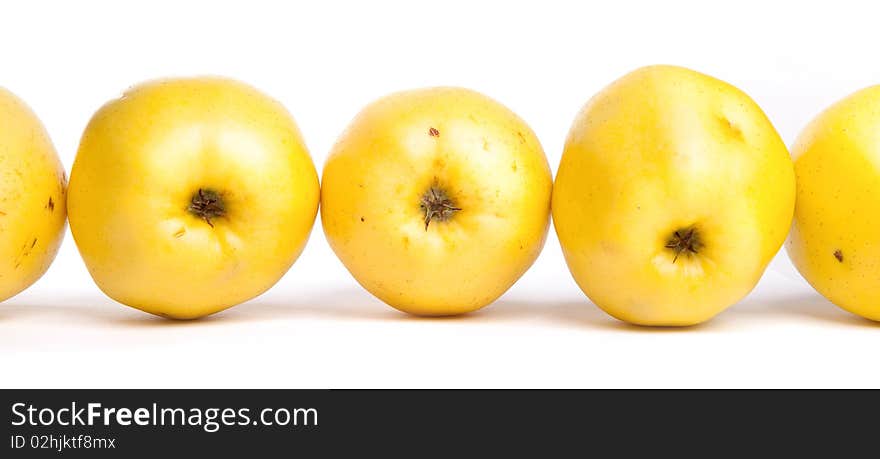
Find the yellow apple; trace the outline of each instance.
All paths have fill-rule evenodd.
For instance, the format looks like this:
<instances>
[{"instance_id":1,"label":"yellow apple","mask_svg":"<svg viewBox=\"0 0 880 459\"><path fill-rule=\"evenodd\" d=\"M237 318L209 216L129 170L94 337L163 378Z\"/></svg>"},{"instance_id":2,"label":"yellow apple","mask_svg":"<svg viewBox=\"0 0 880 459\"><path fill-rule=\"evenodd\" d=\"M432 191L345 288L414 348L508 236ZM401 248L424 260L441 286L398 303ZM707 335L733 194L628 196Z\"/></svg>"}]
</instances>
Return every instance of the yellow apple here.
<instances>
[{"instance_id":1,"label":"yellow apple","mask_svg":"<svg viewBox=\"0 0 880 459\"><path fill-rule=\"evenodd\" d=\"M333 250L353 276L367 290L396 309L419 315L454 315L476 310L497 299L526 271L541 251L549 224L549 210L552 178L542 147L531 129L511 111L484 95L460 88L430 88L396 93L370 104L355 118L333 148L323 171L321 215L324 231Z\"/></svg>"},{"instance_id":2,"label":"yellow apple","mask_svg":"<svg viewBox=\"0 0 880 459\"><path fill-rule=\"evenodd\" d=\"M255 297L276 283L302 251L316 216L319 194L318 176L296 124L282 105L247 85L222 78L183 78L150 82L132 88L121 97L106 104L94 116L84 132L71 174L68 207L71 231L93 279L108 296L124 304L165 317L185 319L208 315Z\"/></svg>"},{"instance_id":3,"label":"yellow apple","mask_svg":"<svg viewBox=\"0 0 880 459\"><path fill-rule=\"evenodd\" d=\"M812 286L832 302L844 309L872 320L880 321L880 86L874 86L857 92L834 104L811 122L800 135L793 148L797 181L797 198L794 222L787 248L793 263Z\"/></svg>"},{"instance_id":4,"label":"yellow apple","mask_svg":"<svg viewBox=\"0 0 880 459\"><path fill-rule=\"evenodd\" d=\"M792 162L784 144L762 110L747 95L731 85L695 71L673 66L650 66L635 71L611 84L589 101L576 118L568 135L553 192L553 220L568 265L578 285L595 304L617 319L640 325L684 326L705 322L750 292L785 239L793 214L795 187Z\"/></svg>"},{"instance_id":5,"label":"yellow apple","mask_svg":"<svg viewBox=\"0 0 880 459\"><path fill-rule=\"evenodd\" d=\"M63 167L46 131L38 118L21 100L7 90L0 88L0 179L0 256L0 301L7 299L27 288L44 274L52 262L62 241L66 219L65 202L66 183Z\"/></svg>"}]
</instances>

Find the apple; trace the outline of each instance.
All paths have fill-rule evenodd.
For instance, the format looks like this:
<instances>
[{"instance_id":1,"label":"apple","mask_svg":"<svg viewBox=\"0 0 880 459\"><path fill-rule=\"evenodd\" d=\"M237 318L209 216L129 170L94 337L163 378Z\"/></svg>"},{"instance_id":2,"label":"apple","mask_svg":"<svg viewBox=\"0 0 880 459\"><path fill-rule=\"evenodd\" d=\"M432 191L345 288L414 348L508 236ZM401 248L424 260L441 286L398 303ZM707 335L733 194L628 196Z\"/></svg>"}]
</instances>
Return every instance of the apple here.
<instances>
[{"instance_id":1,"label":"apple","mask_svg":"<svg viewBox=\"0 0 880 459\"><path fill-rule=\"evenodd\" d=\"M66 219L65 201L66 183L63 167L52 143L42 123L24 102L6 89L0 88L0 178L0 253L2 257L0 264L0 301L10 298L30 286L44 274L54 259L63 238Z\"/></svg>"},{"instance_id":2,"label":"apple","mask_svg":"<svg viewBox=\"0 0 880 459\"><path fill-rule=\"evenodd\" d=\"M639 69L617 80L591 99L576 117L567 138L553 191L552 216L568 267L579 286L596 305L620 320L640 325L685 326L704 322L750 293L784 240L792 220L795 190L793 166L788 151L769 120L753 100L732 85L688 69L671 66L652 66Z\"/></svg>"},{"instance_id":3,"label":"apple","mask_svg":"<svg viewBox=\"0 0 880 459\"><path fill-rule=\"evenodd\" d=\"M124 304L168 318L189 319L208 315L253 298L274 285L294 262L303 249L316 216L319 199L318 176L296 124L282 105L248 85L224 78L206 77L160 80L139 85L100 108L85 130L71 173L68 208L72 234L93 279L108 296Z\"/></svg>"},{"instance_id":4,"label":"apple","mask_svg":"<svg viewBox=\"0 0 880 459\"><path fill-rule=\"evenodd\" d=\"M800 134L792 149L797 180L797 197L795 215L787 250L795 266L816 290L839 307L871 320L880 321L880 136L880 86L873 86L857 92L834 104L815 118Z\"/></svg>"},{"instance_id":5,"label":"apple","mask_svg":"<svg viewBox=\"0 0 880 459\"><path fill-rule=\"evenodd\" d=\"M323 228L329 244L344 265L365 289L396 309L414 314L434 316L468 313L489 304L506 291L528 269L542 249L548 228L552 177L542 147L531 129L509 109L477 92L459 88L438 87L394 93L369 105L358 114L336 143L324 166L321 213Z\"/></svg>"}]
</instances>

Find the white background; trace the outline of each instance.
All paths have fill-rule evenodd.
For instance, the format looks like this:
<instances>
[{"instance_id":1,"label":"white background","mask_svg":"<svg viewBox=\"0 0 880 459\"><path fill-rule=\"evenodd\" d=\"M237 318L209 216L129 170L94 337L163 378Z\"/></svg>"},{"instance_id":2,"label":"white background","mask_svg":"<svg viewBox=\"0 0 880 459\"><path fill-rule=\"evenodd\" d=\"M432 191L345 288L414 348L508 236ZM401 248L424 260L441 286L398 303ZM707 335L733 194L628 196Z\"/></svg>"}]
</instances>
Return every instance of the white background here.
<instances>
[{"instance_id":1,"label":"white background","mask_svg":"<svg viewBox=\"0 0 880 459\"><path fill-rule=\"evenodd\" d=\"M79 137L93 111L133 83L160 76L220 74L248 81L286 104L299 122L319 171L336 136L363 105L390 91L430 85L459 85L479 90L506 104L531 124L541 140L555 172L568 126L581 105L610 81L639 66L656 63L681 64L729 81L749 93L765 110L789 145L807 120L836 99L880 80L878 12L839 0L818 7L800 2L589 2L323 1L297 6L283 2L154 2L17 2L0 6L0 83L26 100L44 121L68 170L72 164ZM553 232L536 264L501 300L477 313L452 319L417 319L396 312L362 291L328 248L318 222L303 256L272 291L248 303L197 322L171 322L130 309L105 298L91 281L69 234L53 267L35 286L0 305L0 387L447 387L880 387L880 326L839 310L810 289L781 254L751 296L705 325L686 329L647 329L628 326L606 316L586 299L569 275Z\"/></svg>"}]
</instances>

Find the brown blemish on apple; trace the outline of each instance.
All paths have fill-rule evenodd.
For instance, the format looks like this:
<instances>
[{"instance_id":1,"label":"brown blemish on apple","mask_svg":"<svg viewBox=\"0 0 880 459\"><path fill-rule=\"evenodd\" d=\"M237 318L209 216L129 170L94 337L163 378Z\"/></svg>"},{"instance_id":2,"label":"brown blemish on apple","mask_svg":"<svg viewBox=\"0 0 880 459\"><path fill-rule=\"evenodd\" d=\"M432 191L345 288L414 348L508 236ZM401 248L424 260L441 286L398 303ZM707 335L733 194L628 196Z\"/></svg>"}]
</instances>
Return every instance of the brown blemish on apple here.
<instances>
[{"instance_id":1,"label":"brown blemish on apple","mask_svg":"<svg viewBox=\"0 0 880 459\"><path fill-rule=\"evenodd\" d=\"M185 235L186 231L187 230L183 227L182 227L176 231L173 235L174 238L179 238Z\"/></svg>"},{"instance_id":2,"label":"brown blemish on apple","mask_svg":"<svg viewBox=\"0 0 880 459\"><path fill-rule=\"evenodd\" d=\"M18 269L21 265L24 259L29 256L37 241L37 238L34 238L30 244L26 243L22 245L18 256L15 261L14 269Z\"/></svg>"},{"instance_id":3,"label":"brown blemish on apple","mask_svg":"<svg viewBox=\"0 0 880 459\"><path fill-rule=\"evenodd\" d=\"M48 201L45 207L47 209L50 211L54 211L55 205L52 197L50 196L48 199Z\"/></svg>"},{"instance_id":4,"label":"brown blemish on apple","mask_svg":"<svg viewBox=\"0 0 880 459\"><path fill-rule=\"evenodd\" d=\"M835 258L838 262L842 263L844 261L844 257L842 251L838 249L833 254Z\"/></svg>"},{"instance_id":5,"label":"brown blemish on apple","mask_svg":"<svg viewBox=\"0 0 880 459\"><path fill-rule=\"evenodd\" d=\"M436 128L432 127L430 127L428 132L430 136L434 137L438 137L440 133L439 132Z\"/></svg>"},{"instance_id":6,"label":"brown blemish on apple","mask_svg":"<svg viewBox=\"0 0 880 459\"><path fill-rule=\"evenodd\" d=\"M523 134L519 131L516 132L517 136L519 137L520 143L525 144L526 142L526 140Z\"/></svg>"},{"instance_id":7,"label":"brown blemish on apple","mask_svg":"<svg viewBox=\"0 0 880 459\"><path fill-rule=\"evenodd\" d=\"M365 222L365 218L362 216L361 215L360 220L361 222Z\"/></svg>"}]
</instances>

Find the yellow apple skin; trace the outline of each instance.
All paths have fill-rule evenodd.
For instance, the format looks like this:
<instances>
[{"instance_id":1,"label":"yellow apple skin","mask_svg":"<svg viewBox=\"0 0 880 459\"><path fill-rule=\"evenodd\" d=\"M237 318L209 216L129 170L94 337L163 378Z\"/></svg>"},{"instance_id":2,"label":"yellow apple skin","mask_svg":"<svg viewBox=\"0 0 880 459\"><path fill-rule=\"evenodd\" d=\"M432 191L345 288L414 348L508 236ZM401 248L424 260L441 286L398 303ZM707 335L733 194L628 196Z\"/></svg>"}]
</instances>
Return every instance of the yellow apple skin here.
<instances>
[{"instance_id":1,"label":"yellow apple skin","mask_svg":"<svg viewBox=\"0 0 880 459\"><path fill-rule=\"evenodd\" d=\"M276 283L298 257L313 226L320 194L317 173L295 122L281 104L245 84L222 78L207 77L162 80L140 84L99 109L85 130L71 174L68 207L71 231L93 279L108 296L124 304L167 318L189 319L211 314L255 297ZM203 213L194 213L193 206L206 206L206 200L198 197L200 189L209 198L212 192L222 200L224 215L204 218Z\"/></svg>"},{"instance_id":2,"label":"yellow apple skin","mask_svg":"<svg viewBox=\"0 0 880 459\"><path fill-rule=\"evenodd\" d=\"M10 298L30 286L44 274L54 259L63 238L66 219L65 203L66 183L63 166L43 125L33 112L18 98L4 88L0 88L0 301Z\"/></svg>"},{"instance_id":3,"label":"yellow apple skin","mask_svg":"<svg viewBox=\"0 0 880 459\"><path fill-rule=\"evenodd\" d=\"M412 314L434 316L461 314L481 308L498 298L528 269L542 249L548 228L552 177L543 149L531 129L511 111L486 96L466 89L441 87L398 92L372 103L357 115L333 148L323 171L321 212L324 231L333 250L353 276L367 290L393 307ZM432 187L446 194L455 210L446 220L432 219L426 227L426 212L420 203Z\"/></svg>"},{"instance_id":4,"label":"yellow apple skin","mask_svg":"<svg viewBox=\"0 0 880 459\"><path fill-rule=\"evenodd\" d=\"M784 240L792 220L795 188L793 166L786 147L760 108L745 94L729 84L691 70L670 66L649 66L622 77L591 99L577 116L568 135L554 187L552 210L554 224L568 265L577 283L592 301L615 318L638 325L687 326L706 321L750 293ZM696 230L695 254L681 244L690 229Z\"/></svg>"},{"instance_id":5,"label":"yellow apple skin","mask_svg":"<svg viewBox=\"0 0 880 459\"><path fill-rule=\"evenodd\" d=\"M797 180L797 201L794 221L787 249L791 259L799 271L818 292L843 309L875 321L880 321L880 136L880 86L874 86L857 92L834 104L811 122L802 132L793 147Z\"/></svg>"}]
</instances>

